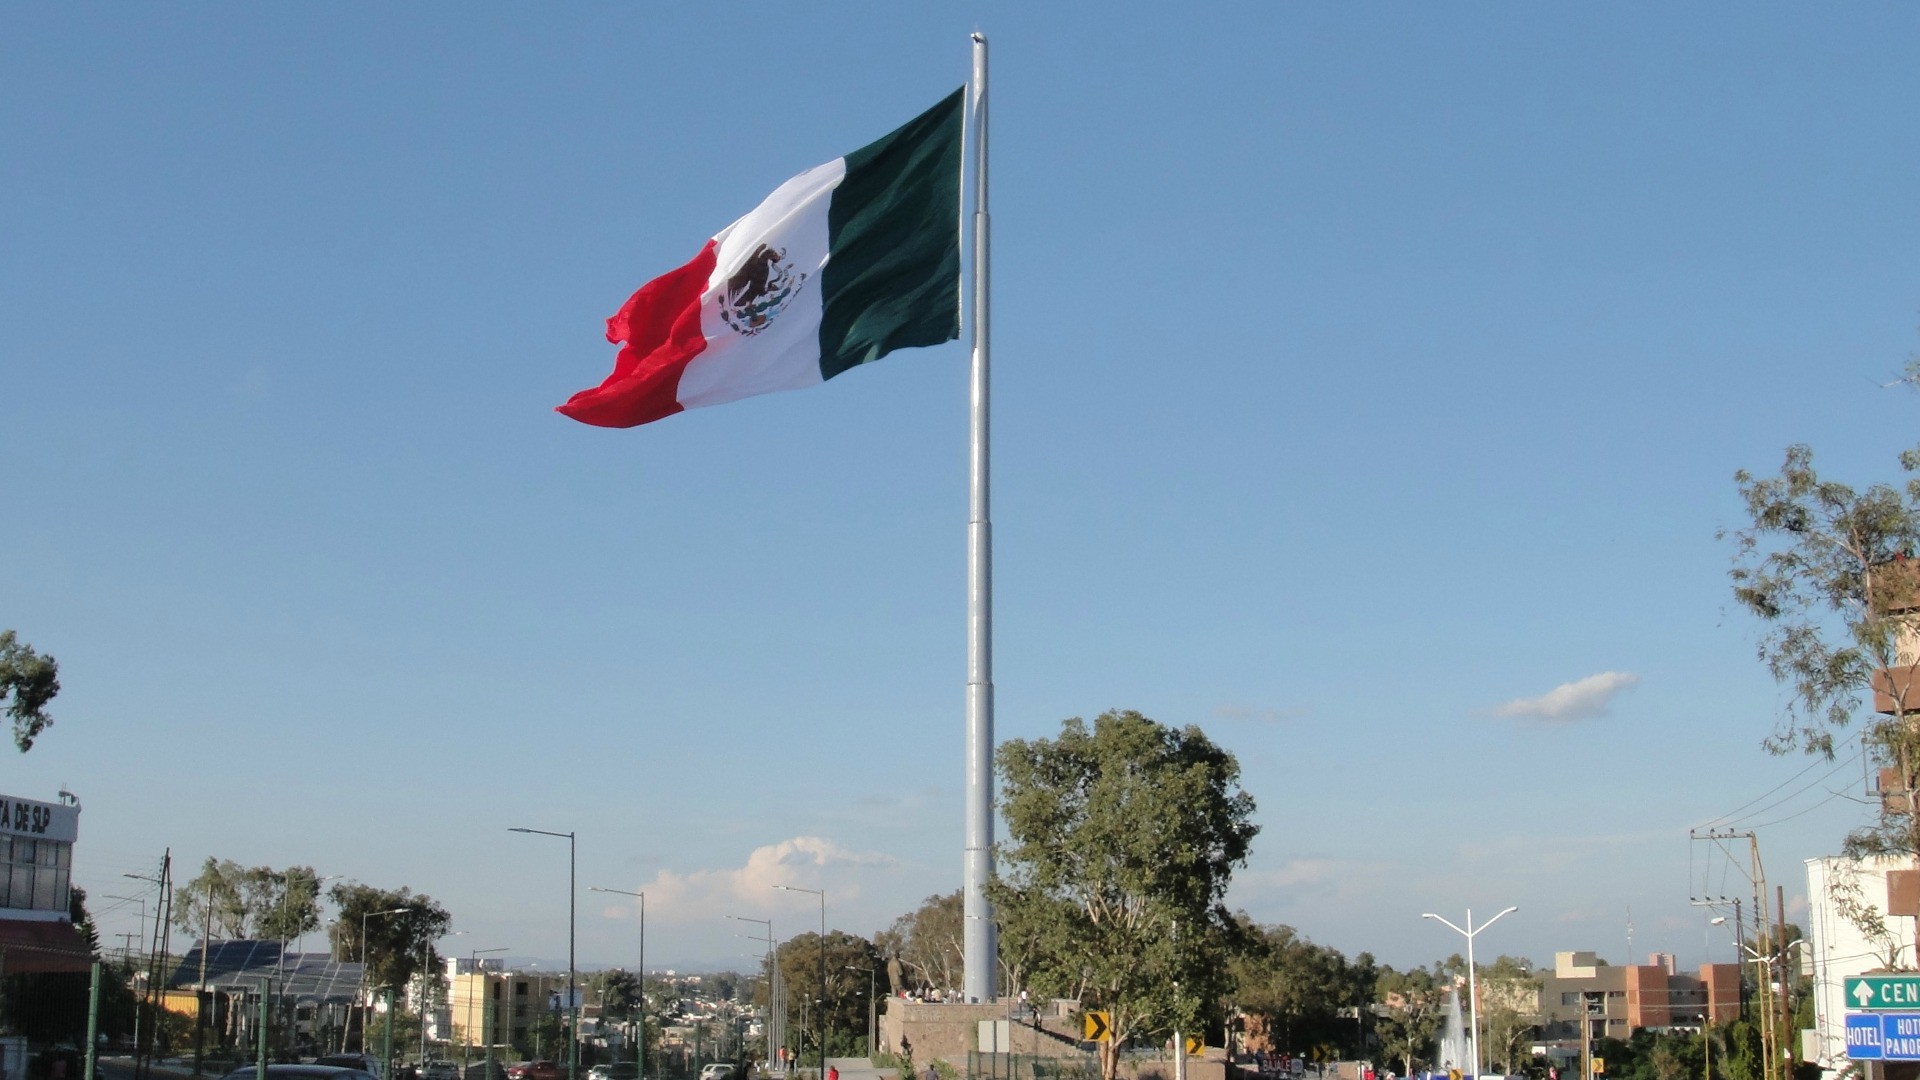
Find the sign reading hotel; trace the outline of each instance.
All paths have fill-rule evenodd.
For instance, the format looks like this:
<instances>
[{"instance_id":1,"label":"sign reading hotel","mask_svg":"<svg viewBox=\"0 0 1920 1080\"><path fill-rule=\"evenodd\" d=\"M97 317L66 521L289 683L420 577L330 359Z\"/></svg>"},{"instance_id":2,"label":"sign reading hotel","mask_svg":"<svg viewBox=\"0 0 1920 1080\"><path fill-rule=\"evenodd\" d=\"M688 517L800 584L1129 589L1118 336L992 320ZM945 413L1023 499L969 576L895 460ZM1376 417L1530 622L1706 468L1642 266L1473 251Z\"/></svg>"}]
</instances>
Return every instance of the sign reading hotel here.
<instances>
[{"instance_id":1,"label":"sign reading hotel","mask_svg":"<svg viewBox=\"0 0 1920 1080\"><path fill-rule=\"evenodd\" d=\"M7 795L0 795L0 837L12 837L72 843L77 840L79 807L48 803Z\"/></svg>"},{"instance_id":2,"label":"sign reading hotel","mask_svg":"<svg viewBox=\"0 0 1920 1080\"><path fill-rule=\"evenodd\" d=\"M1875 1013L1849 1013L1846 1017L1847 1057L1856 1060L1920 1061L1920 1012L1879 1012Z\"/></svg>"}]
</instances>

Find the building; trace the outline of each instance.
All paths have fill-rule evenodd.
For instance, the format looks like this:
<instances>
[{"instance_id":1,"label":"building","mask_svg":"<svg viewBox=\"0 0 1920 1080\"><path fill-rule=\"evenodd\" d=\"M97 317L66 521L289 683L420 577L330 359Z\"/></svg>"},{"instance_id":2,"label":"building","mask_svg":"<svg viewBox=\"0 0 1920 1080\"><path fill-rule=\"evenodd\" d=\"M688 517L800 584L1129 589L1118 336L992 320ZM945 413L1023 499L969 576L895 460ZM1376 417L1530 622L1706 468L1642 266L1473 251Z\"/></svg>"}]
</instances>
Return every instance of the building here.
<instances>
[{"instance_id":1,"label":"building","mask_svg":"<svg viewBox=\"0 0 1920 1080\"><path fill-rule=\"evenodd\" d=\"M1537 1051L1564 1063L1582 1057L1582 1035L1589 1045L1603 1038L1628 1039L1635 1029L1698 1031L1705 1021L1722 1025L1740 1016L1740 972L1737 964L1704 964L1696 975L1676 973L1671 955L1657 954L1645 965L1609 965L1591 951L1556 952L1554 971L1542 974L1539 1004L1542 1032Z\"/></svg>"},{"instance_id":2,"label":"building","mask_svg":"<svg viewBox=\"0 0 1920 1080\"><path fill-rule=\"evenodd\" d=\"M0 975L78 973L90 972L94 948L71 924L71 880L73 851L77 838L80 807L72 794L63 791L57 804L0 794Z\"/></svg>"},{"instance_id":3,"label":"building","mask_svg":"<svg viewBox=\"0 0 1920 1080\"><path fill-rule=\"evenodd\" d=\"M1826 857L1807 860L1809 913L1806 947L1802 949L1802 967L1812 978L1816 1026L1801 1037L1802 1057L1827 1069L1843 1069L1851 1064L1846 1055L1844 978L1871 972L1912 968L1917 916L1920 912L1920 874L1911 858L1890 857L1865 860Z\"/></svg>"},{"instance_id":4,"label":"building","mask_svg":"<svg viewBox=\"0 0 1920 1080\"><path fill-rule=\"evenodd\" d=\"M471 1047L527 1045L532 1037L532 1022L542 1013L558 1011L568 988L566 972L518 972L505 969L500 961L489 958L455 958L447 959L448 994L446 1008L452 1043Z\"/></svg>"}]
</instances>

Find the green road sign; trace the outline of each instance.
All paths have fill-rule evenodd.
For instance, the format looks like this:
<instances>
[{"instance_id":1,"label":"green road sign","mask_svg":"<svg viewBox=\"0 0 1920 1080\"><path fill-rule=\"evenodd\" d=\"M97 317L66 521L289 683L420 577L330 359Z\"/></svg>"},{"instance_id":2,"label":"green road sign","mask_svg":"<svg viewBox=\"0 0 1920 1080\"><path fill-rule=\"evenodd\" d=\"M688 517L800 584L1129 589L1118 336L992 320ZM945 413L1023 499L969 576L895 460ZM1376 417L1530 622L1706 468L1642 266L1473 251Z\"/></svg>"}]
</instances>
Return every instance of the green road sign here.
<instances>
[{"instance_id":1,"label":"green road sign","mask_svg":"<svg viewBox=\"0 0 1920 1080\"><path fill-rule=\"evenodd\" d=\"M1854 1011L1913 1010L1920 1007L1920 975L1870 975L1844 978L1844 994L1847 1009Z\"/></svg>"}]
</instances>

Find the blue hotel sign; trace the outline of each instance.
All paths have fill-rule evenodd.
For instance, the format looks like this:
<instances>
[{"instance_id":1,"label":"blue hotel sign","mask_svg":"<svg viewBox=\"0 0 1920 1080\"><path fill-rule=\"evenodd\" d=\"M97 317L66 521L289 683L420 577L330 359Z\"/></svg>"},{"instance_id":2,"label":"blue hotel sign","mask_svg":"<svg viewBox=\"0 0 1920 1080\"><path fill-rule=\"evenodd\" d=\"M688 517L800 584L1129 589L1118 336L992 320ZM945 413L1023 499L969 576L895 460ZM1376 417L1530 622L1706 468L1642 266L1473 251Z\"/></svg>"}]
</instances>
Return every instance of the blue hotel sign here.
<instances>
[{"instance_id":1,"label":"blue hotel sign","mask_svg":"<svg viewBox=\"0 0 1920 1080\"><path fill-rule=\"evenodd\" d=\"M1854 1060L1920 1061L1920 1012L1847 1013L1845 1030L1848 1057Z\"/></svg>"}]
</instances>

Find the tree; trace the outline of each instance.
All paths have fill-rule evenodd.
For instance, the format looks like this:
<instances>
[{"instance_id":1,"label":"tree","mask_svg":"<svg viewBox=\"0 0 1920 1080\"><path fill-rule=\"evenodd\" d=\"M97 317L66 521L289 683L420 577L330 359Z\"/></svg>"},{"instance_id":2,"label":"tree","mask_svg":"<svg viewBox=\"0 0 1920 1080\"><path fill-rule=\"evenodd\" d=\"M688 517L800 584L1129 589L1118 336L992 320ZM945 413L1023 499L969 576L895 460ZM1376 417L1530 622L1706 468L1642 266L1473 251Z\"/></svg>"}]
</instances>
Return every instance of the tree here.
<instances>
[{"instance_id":1,"label":"tree","mask_svg":"<svg viewBox=\"0 0 1920 1080\"><path fill-rule=\"evenodd\" d=\"M1531 1058L1527 1051L1537 1027L1534 1017L1539 1013L1539 993L1543 982L1533 974L1531 963L1525 959L1502 955L1489 964L1480 964L1477 975L1485 1056L1489 1064L1497 1062L1505 1074L1514 1074Z\"/></svg>"},{"instance_id":2,"label":"tree","mask_svg":"<svg viewBox=\"0 0 1920 1080\"><path fill-rule=\"evenodd\" d=\"M355 882L346 882L332 888L329 894L340 914L328 930L336 955L350 959L366 956L368 986L404 986L420 971L438 969L440 960L432 944L446 934L452 920L449 912L426 894L413 894L408 888L385 890ZM364 922L366 938L361 937Z\"/></svg>"},{"instance_id":3,"label":"tree","mask_svg":"<svg viewBox=\"0 0 1920 1080\"><path fill-rule=\"evenodd\" d=\"M1884 800L1875 822L1850 832L1842 847L1847 856L1920 855L1920 816L1908 812L1920 795L1920 709L1920 668L1915 667L1920 617L1920 480L1910 481L1904 490L1877 483L1862 491L1817 475L1809 446L1790 446L1778 476L1757 479L1742 469L1735 477L1751 524L1732 533L1736 562L1731 574L1736 599L1766 626L1757 653L1775 679L1790 690L1785 713L1765 746L1779 754L1797 749L1832 759L1836 734L1851 725L1870 694L1876 712L1860 732L1864 749L1882 768ZM1908 471L1920 468L1920 449L1901 456Z\"/></svg>"},{"instance_id":4,"label":"tree","mask_svg":"<svg viewBox=\"0 0 1920 1080\"><path fill-rule=\"evenodd\" d=\"M1129 710L1097 716L1091 728L1080 718L1066 720L1056 740L1013 740L1000 747L997 762L1002 782L1001 810L1009 835L990 894L1009 937L1035 942L1028 981L1042 995L1079 997L1086 1007L1108 1012L1115 1040L1102 1046L1101 1065L1106 1080L1116 1076L1121 1044L1132 1036L1195 1030L1227 991L1226 959L1240 929L1222 903L1233 869L1244 864L1257 827L1251 821L1254 799L1238 787L1239 767L1232 755L1212 744L1196 726L1175 730Z\"/></svg>"},{"instance_id":5,"label":"tree","mask_svg":"<svg viewBox=\"0 0 1920 1080\"><path fill-rule=\"evenodd\" d=\"M312 867L295 866L279 872L267 867L244 867L235 862L208 857L199 875L176 891L173 924L183 932L197 938L207 931L209 906L213 935L230 939L265 938L292 939L319 928L319 880Z\"/></svg>"},{"instance_id":6,"label":"tree","mask_svg":"<svg viewBox=\"0 0 1920 1080\"><path fill-rule=\"evenodd\" d=\"M806 1043L795 1049L819 1051L824 1043L829 1056L849 1053L866 1037L868 973L873 972L876 980L885 974L884 958L872 941L834 929L825 938L824 968L826 999L824 1011L811 1004L819 999L823 971L821 937L815 932L800 934L781 943L773 957L786 990L788 1031L801 1033L804 1009ZM766 1005L771 980L757 980L755 1004Z\"/></svg>"},{"instance_id":7,"label":"tree","mask_svg":"<svg viewBox=\"0 0 1920 1080\"><path fill-rule=\"evenodd\" d=\"M30 750L35 740L54 721L44 708L60 691L57 661L50 655L40 655L28 644L18 641L14 630L0 631L0 701L7 701L7 713L12 720L14 737L18 750L23 753Z\"/></svg>"},{"instance_id":8,"label":"tree","mask_svg":"<svg viewBox=\"0 0 1920 1080\"><path fill-rule=\"evenodd\" d=\"M1285 1047L1344 1046L1358 1048L1361 1021L1357 1011L1372 998L1373 978L1370 969L1363 978L1338 950L1315 944L1287 925L1253 926L1240 915L1245 946L1235 951L1228 963L1233 983L1232 1001L1244 1013L1256 1018L1277 1044ZM1364 1057L1362 1049L1351 1056Z\"/></svg>"},{"instance_id":9,"label":"tree","mask_svg":"<svg viewBox=\"0 0 1920 1080\"><path fill-rule=\"evenodd\" d=\"M949 894L928 896L914 912L900 916L885 933L885 940L894 946L893 953L905 970L905 985L897 988L954 988L964 984L964 917L961 891L957 889Z\"/></svg>"},{"instance_id":10,"label":"tree","mask_svg":"<svg viewBox=\"0 0 1920 1080\"><path fill-rule=\"evenodd\" d=\"M1383 1055L1401 1063L1400 1075L1413 1076L1416 1064L1428 1063L1442 1022L1446 986L1431 972L1422 967L1401 973L1389 967L1381 970L1375 984L1375 996L1379 1003L1374 1010L1376 1020L1375 1029L1380 1039Z\"/></svg>"}]
</instances>

